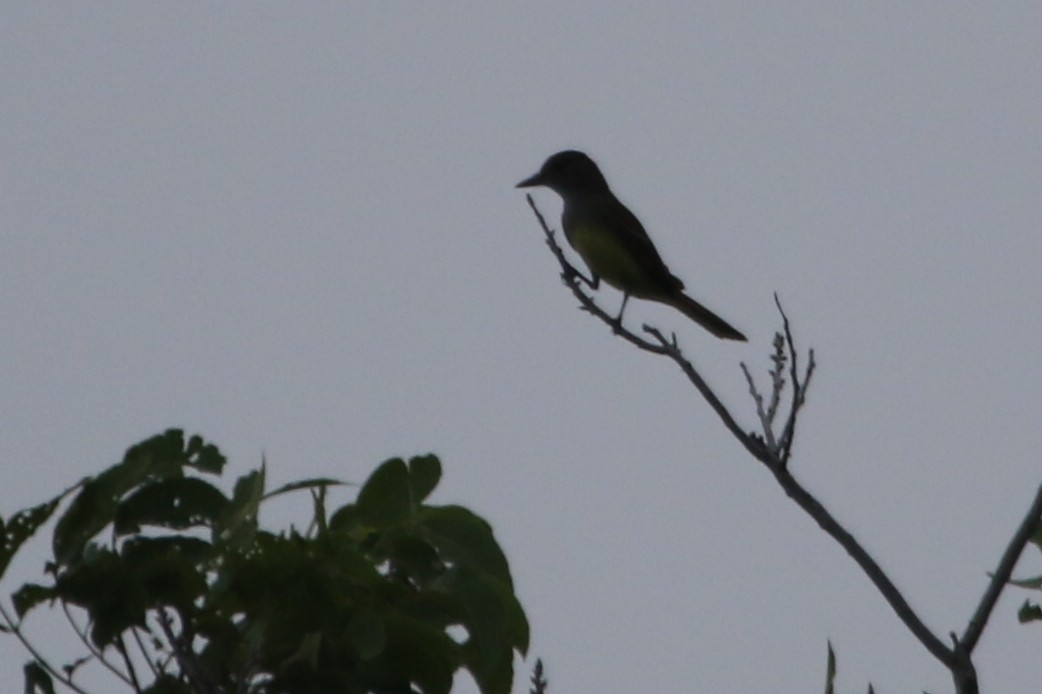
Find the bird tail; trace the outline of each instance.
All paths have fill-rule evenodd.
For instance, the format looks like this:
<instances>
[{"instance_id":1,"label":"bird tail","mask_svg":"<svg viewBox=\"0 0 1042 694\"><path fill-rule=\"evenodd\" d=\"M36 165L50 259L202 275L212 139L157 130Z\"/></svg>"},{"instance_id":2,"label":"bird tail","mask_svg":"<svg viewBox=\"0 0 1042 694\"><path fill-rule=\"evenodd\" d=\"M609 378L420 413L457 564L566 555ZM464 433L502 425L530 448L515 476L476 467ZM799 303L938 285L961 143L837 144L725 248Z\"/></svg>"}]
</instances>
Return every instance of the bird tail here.
<instances>
[{"instance_id":1,"label":"bird tail","mask_svg":"<svg viewBox=\"0 0 1042 694\"><path fill-rule=\"evenodd\" d=\"M672 298L666 302L679 310L714 335L722 339L741 341L747 341L746 337L740 332L724 320L711 311L682 292L678 290Z\"/></svg>"}]
</instances>

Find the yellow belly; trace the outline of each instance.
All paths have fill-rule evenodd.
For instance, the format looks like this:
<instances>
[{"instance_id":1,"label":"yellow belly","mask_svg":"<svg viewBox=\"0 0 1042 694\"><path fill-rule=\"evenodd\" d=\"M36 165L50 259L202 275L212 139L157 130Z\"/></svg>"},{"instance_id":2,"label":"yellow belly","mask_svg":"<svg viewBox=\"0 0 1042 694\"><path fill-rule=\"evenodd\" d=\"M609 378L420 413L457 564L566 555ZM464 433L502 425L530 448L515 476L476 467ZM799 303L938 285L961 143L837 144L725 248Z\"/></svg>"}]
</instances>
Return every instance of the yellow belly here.
<instances>
[{"instance_id":1,"label":"yellow belly","mask_svg":"<svg viewBox=\"0 0 1042 694\"><path fill-rule=\"evenodd\" d=\"M593 273L615 288L638 297L650 297L661 296L664 292L663 283L664 278L655 276L613 233L585 225L576 225L569 232L569 241Z\"/></svg>"}]
</instances>

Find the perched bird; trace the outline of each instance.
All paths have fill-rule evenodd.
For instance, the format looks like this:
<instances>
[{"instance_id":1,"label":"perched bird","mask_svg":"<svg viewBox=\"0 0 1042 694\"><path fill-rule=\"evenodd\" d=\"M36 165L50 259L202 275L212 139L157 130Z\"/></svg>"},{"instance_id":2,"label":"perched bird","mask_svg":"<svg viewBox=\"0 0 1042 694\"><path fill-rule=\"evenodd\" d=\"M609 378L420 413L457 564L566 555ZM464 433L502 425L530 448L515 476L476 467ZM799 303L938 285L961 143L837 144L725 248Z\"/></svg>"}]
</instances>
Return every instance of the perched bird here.
<instances>
[{"instance_id":1,"label":"perched bird","mask_svg":"<svg viewBox=\"0 0 1042 694\"><path fill-rule=\"evenodd\" d=\"M589 267L592 279L582 278L595 290L601 278L623 293L623 301L616 321L620 321L630 295L675 307L718 338L745 341L746 337L727 322L683 292L684 283L669 271L640 222L613 194L597 165L584 153L572 149L553 154L536 174L517 184L518 188L544 186L559 194L563 200L562 224L566 239Z\"/></svg>"}]
</instances>

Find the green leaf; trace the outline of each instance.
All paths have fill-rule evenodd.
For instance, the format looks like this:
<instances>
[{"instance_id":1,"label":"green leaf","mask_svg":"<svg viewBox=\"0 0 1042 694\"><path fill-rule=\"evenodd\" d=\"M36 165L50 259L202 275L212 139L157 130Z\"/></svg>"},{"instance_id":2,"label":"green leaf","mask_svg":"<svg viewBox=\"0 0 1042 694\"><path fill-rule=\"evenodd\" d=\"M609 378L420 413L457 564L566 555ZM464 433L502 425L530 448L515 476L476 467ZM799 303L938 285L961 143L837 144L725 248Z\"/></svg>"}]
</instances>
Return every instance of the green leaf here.
<instances>
[{"instance_id":1,"label":"green leaf","mask_svg":"<svg viewBox=\"0 0 1042 694\"><path fill-rule=\"evenodd\" d=\"M0 578L4 574L9 563L23 543L35 534L36 530L49 519L61 501L73 489L70 489L49 501L30 508L17 512L4 523L0 520Z\"/></svg>"},{"instance_id":2,"label":"green leaf","mask_svg":"<svg viewBox=\"0 0 1042 694\"><path fill-rule=\"evenodd\" d=\"M40 603L54 599L56 597L54 588L50 586L45 586L37 584L25 583L12 596L12 601L19 618L23 618L28 611Z\"/></svg>"},{"instance_id":3,"label":"green leaf","mask_svg":"<svg viewBox=\"0 0 1042 694\"><path fill-rule=\"evenodd\" d=\"M428 540L439 552L446 561L490 575L512 588L512 582L506 558L493 535L491 526L480 517L462 506L450 505L438 507L424 507L421 511L418 520Z\"/></svg>"},{"instance_id":4,"label":"green leaf","mask_svg":"<svg viewBox=\"0 0 1042 694\"><path fill-rule=\"evenodd\" d=\"M418 504L427 498L438 482L442 474L441 464L438 458L431 454L411 458L408 463L410 482L414 504Z\"/></svg>"},{"instance_id":5,"label":"green leaf","mask_svg":"<svg viewBox=\"0 0 1042 694\"><path fill-rule=\"evenodd\" d=\"M1031 621L1035 621L1042 620L1042 608L1038 604L1025 601L1018 612L1018 618L1019 622L1024 623Z\"/></svg>"},{"instance_id":6,"label":"green leaf","mask_svg":"<svg viewBox=\"0 0 1042 694\"><path fill-rule=\"evenodd\" d=\"M362 609L352 616L347 625L347 632L351 645L361 659L366 660L371 660L381 653L385 649L387 636L384 623L378 614L370 610Z\"/></svg>"},{"instance_id":7,"label":"green leaf","mask_svg":"<svg viewBox=\"0 0 1042 694\"><path fill-rule=\"evenodd\" d=\"M220 475L226 463L226 458L215 445L205 443L199 435L192 435L185 450L186 456L185 464L202 472Z\"/></svg>"},{"instance_id":8,"label":"green leaf","mask_svg":"<svg viewBox=\"0 0 1042 694\"><path fill-rule=\"evenodd\" d=\"M834 694L834 686L837 669L836 664L836 657L830 641L827 641L827 670L825 694Z\"/></svg>"},{"instance_id":9,"label":"green leaf","mask_svg":"<svg viewBox=\"0 0 1042 694\"><path fill-rule=\"evenodd\" d=\"M466 568L449 570L444 581L445 588L463 604L467 615L463 625L471 636L467 643L468 667L484 692L509 692L513 681L513 650L523 654L527 651L529 636L528 624L522 608L510 588L494 578Z\"/></svg>"},{"instance_id":10,"label":"green leaf","mask_svg":"<svg viewBox=\"0 0 1042 694\"><path fill-rule=\"evenodd\" d=\"M169 674L164 674L159 677L148 687L142 691L142 694L193 694L193 689L186 683Z\"/></svg>"},{"instance_id":11,"label":"green leaf","mask_svg":"<svg viewBox=\"0 0 1042 694\"><path fill-rule=\"evenodd\" d=\"M231 502L227 504L214 528L214 541L235 550L244 550L251 545L256 534L259 506L264 496L266 472L264 467L243 475L236 482Z\"/></svg>"},{"instance_id":12,"label":"green leaf","mask_svg":"<svg viewBox=\"0 0 1042 694\"><path fill-rule=\"evenodd\" d=\"M392 614L386 618L387 645L382 654L372 663L371 671L382 681L389 683L400 682L403 678L418 685L425 694L446 694L450 691L454 672L462 661L461 649L444 631L403 615Z\"/></svg>"},{"instance_id":13,"label":"green leaf","mask_svg":"<svg viewBox=\"0 0 1042 694\"><path fill-rule=\"evenodd\" d=\"M23 670L25 678L25 686L24 691L28 694L56 694L51 676L42 665L35 661L30 661L24 666Z\"/></svg>"},{"instance_id":14,"label":"green leaf","mask_svg":"<svg viewBox=\"0 0 1042 694\"><path fill-rule=\"evenodd\" d=\"M145 592L145 602L148 606L173 605L185 611L198 598L204 595L207 589L205 571L212 549L210 544L198 538L172 536L156 538L135 538L126 542L121 549L121 557L137 582Z\"/></svg>"},{"instance_id":15,"label":"green leaf","mask_svg":"<svg viewBox=\"0 0 1042 694\"><path fill-rule=\"evenodd\" d=\"M361 519L366 523L381 528L395 525L406 520L412 512L412 502L408 471L404 462L399 458L387 460L377 468L364 484L359 493L356 504Z\"/></svg>"},{"instance_id":16,"label":"green leaf","mask_svg":"<svg viewBox=\"0 0 1042 694\"><path fill-rule=\"evenodd\" d=\"M445 567L436 549L424 540L414 536L409 535L397 538L393 544L389 558L393 572L409 577L419 586L423 588L443 574Z\"/></svg>"},{"instance_id":17,"label":"green leaf","mask_svg":"<svg viewBox=\"0 0 1042 694\"><path fill-rule=\"evenodd\" d=\"M1013 579L1009 580L1009 584L1026 589L1034 589L1036 590L1042 588L1042 576L1036 576L1036 577L1024 579Z\"/></svg>"},{"instance_id":18,"label":"green leaf","mask_svg":"<svg viewBox=\"0 0 1042 694\"><path fill-rule=\"evenodd\" d=\"M299 481L286 484L272 491L265 494L264 499L274 498L273 497L303 489L322 488L332 486L354 486L349 483L330 478L313 478Z\"/></svg>"},{"instance_id":19,"label":"green leaf","mask_svg":"<svg viewBox=\"0 0 1042 694\"><path fill-rule=\"evenodd\" d=\"M140 531L141 526L155 526L176 529L184 529L197 526L211 526L217 522L229 502L223 493L205 481L189 477L179 477L154 482L140 488L120 503L115 514L114 525L116 533L121 535Z\"/></svg>"},{"instance_id":20,"label":"green leaf","mask_svg":"<svg viewBox=\"0 0 1042 694\"><path fill-rule=\"evenodd\" d=\"M147 461L140 459L132 464L122 463L110 468L97 477L85 483L80 492L57 522L52 541L55 559L61 566L70 563L78 558L87 542L97 535L113 520L118 507L118 501L127 490L144 480L147 473Z\"/></svg>"},{"instance_id":21,"label":"green leaf","mask_svg":"<svg viewBox=\"0 0 1042 694\"><path fill-rule=\"evenodd\" d=\"M94 478L84 483L80 492L57 523L53 538L53 552L59 564L69 563L78 557L87 542L114 520L119 501L130 489L150 480L159 480L182 475L181 465L187 458L183 450L183 432L172 429L161 435L153 437L128 449L122 462L109 468Z\"/></svg>"},{"instance_id":22,"label":"green leaf","mask_svg":"<svg viewBox=\"0 0 1042 694\"><path fill-rule=\"evenodd\" d=\"M97 647L102 648L112 643L118 635L131 626L144 626L148 595L130 566L111 550L101 549L87 560L58 576L54 592L59 598L87 609L92 624L91 639Z\"/></svg>"}]
</instances>

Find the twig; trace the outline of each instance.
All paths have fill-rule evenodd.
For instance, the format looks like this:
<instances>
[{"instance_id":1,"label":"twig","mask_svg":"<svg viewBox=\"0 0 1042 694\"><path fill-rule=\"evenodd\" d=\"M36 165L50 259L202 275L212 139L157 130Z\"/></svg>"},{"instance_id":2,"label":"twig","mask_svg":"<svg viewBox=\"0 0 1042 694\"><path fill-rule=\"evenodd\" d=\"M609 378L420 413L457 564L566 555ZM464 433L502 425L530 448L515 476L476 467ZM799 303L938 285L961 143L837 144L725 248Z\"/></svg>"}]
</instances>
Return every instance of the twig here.
<instances>
[{"instance_id":1,"label":"twig","mask_svg":"<svg viewBox=\"0 0 1042 694\"><path fill-rule=\"evenodd\" d=\"M756 386L753 378L748 368L744 362L740 362L740 367L746 378L750 393L756 406L757 415L760 420L765 443L769 451L773 454L777 454L777 444L773 432L773 428L771 418L764 406L764 401ZM777 402L777 394L779 390L776 385L772 392L772 406Z\"/></svg>"},{"instance_id":2,"label":"twig","mask_svg":"<svg viewBox=\"0 0 1042 694\"><path fill-rule=\"evenodd\" d=\"M121 655L133 688L137 692L141 692L142 690L137 674L129 655L122 633L115 641L116 648Z\"/></svg>"},{"instance_id":3,"label":"twig","mask_svg":"<svg viewBox=\"0 0 1042 694\"><path fill-rule=\"evenodd\" d=\"M61 600L61 606L64 613L73 630L89 653L107 669L126 684L132 685L131 679L105 658L104 653L100 650L91 642L86 630L77 623L70 610L67 602Z\"/></svg>"},{"instance_id":4,"label":"twig","mask_svg":"<svg viewBox=\"0 0 1042 694\"><path fill-rule=\"evenodd\" d=\"M21 631L20 624L15 622L0 602L0 617L3 621L3 626L16 636L32 657L34 661L53 677L70 689L78 694L88 694L87 690L80 688L69 676L65 676L50 663L32 644Z\"/></svg>"},{"instance_id":5,"label":"twig","mask_svg":"<svg viewBox=\"0 0 1042 694\"><path fill-rule=\"evenodd\" d=\"M140 634L141 628L136 626L131 628L131 633L143 658L148 666L154 679L158 679L163 673L152 660L152 656L142 639ZM144 630L148 631L147 625Z\"/></svg>"},{"instance_id":6,"label":"twig","mask_svg":"<svg viewBox=\"0 0 1042 694\"><path fill-rule=\"evenodd\" d=\"M724 425L754 457L766 463L772 459L771 455L762 439L746 433L701 376L690 361L686 359L675 341L667 341L660 331L652 326L643 325L644 331L655 337L659 344L655 352L664 354L670 358L676 363L722 421Z\"/></svg>"},{"instance_id":7,"label":"twig","mask_svg":"<svg viewBox=\"0 0 1042 694\"><path fill-rule=\"evenodd\" d=\"M183 639L174 632L172 620L168 614L165 607L158 607L155 612L161 629L168 641L177 658L177 662L182 673L192 684L193 689L201 694L216 694L219 690L215 683L211 682L198 661L195 654L191 649L191 639L187 639L187 646Z\"/></svg>"},{"instance_id":8,"label":"twig","mask_svg":"<svg viewBox=\"0 0 1042 694\"><path fill-rule=\"evenodd\" d=\"M784 341L781 335L776 332L773 342L774 351L771 357L772 367L769 373L772 379L772 393L771 402L767 410L767 417L771 427L777 414L781 399L781 395L785 388L786 384L784 373L784 369L787 358Z\"/></svg>"},{"instance_id":9,"label":"twig","mask_svg":"<svg viewBox=\"0 0 1042 694\"><path fill-rule=\"evenodd\" d=\"M792 400L788 417L780 439L780 450L779 461L782 466L787 465L791 452L795 431L797 416L805 401L806 393L816 365L813 348L808 350L808 364L802 384L800 383L798 369L798 355L792 335L789 321L776 292L774 296L776 305L782 317L786 343L789 355L790 377L792 384Z\"/></svg>"}]
</instances>

